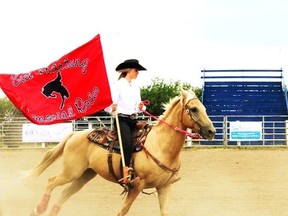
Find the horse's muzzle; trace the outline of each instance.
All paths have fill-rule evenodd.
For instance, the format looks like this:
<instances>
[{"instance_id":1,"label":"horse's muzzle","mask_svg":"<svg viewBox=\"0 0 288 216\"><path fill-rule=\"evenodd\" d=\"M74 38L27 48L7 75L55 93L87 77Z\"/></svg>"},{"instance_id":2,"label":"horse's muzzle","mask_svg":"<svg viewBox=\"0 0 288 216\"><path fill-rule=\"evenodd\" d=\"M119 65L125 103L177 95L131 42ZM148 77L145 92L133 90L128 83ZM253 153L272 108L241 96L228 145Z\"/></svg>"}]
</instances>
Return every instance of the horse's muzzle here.
<instances>
[{"instance_id":1,"label":"horse's muzzle","mask_svg":"<svg viewBox=\"0 0 288 216\"><path fill-rule=\"evenodd\" d=\"M212 140L214 137L216 133L216 129L212 126L213 127L209 126L211 127L202 127L199 132L199 133L202 137L204 139Z\"/></svg>"}]
</instances>

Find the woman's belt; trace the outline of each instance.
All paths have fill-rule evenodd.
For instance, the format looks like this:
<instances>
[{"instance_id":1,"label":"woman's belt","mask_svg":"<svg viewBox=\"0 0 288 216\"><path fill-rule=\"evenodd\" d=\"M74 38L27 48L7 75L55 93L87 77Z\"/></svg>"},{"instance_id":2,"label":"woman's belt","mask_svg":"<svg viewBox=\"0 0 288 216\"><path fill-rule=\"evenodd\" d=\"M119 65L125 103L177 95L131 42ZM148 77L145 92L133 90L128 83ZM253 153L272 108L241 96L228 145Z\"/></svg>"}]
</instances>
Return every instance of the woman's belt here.
<instances>
[{"instance_id":1,"label":"woman's belt","mask_svg":"<svg viewBox=\"0 0 288 216\"><path fill-rule=\"evenodd\" d=\"M133 120L136 119L138 119L138 114L136 113L130 115L126 114L119 113L118 116L120 117L129 118Z\"/></svg>"}]
</instances>

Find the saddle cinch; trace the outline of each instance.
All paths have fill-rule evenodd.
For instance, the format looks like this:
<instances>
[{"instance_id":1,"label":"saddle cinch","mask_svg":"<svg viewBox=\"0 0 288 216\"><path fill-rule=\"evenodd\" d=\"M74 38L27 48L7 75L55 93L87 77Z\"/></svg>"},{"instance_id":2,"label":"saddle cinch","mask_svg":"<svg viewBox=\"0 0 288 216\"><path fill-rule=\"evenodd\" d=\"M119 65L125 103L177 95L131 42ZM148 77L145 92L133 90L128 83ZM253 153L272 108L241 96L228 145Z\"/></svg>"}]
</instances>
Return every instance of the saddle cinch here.
<instances>
[{"instance_id":1,"label":"saddle cinch","mask_svg":"<svg viewBox=\"0 0 288 216\"><path fill-rule=\"evenodd\" d=\"M117 131L113 129L111 130L107 128L103 128L95 129L91 132L89 133L87 137L88 139L101 147L110 151L111 151L112 148L112 152L120 154L120 149ZM138 122L136 126L136 130L133 137L134 149L133 151L136 152L141 151L143 148L144 143L146 139L147 135L150 131L152 127L152 125L146 123L140 122Z\"/></svg>"}]
</instances>

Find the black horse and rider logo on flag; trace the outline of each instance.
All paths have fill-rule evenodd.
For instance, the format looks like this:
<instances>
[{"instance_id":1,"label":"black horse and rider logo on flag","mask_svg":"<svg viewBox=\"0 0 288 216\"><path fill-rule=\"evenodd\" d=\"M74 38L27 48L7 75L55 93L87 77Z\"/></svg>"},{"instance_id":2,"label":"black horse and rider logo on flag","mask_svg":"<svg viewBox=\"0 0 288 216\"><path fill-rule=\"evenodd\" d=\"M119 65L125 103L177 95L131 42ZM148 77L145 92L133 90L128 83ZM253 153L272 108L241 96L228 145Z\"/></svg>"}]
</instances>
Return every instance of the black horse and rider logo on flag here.
<instances>
[{"instance_id":1,"label":"black horse and rider logo on flag","mask_svg":"<svg viewBox=\"0 0 288 216\"><path fill-rule=\"evenodd\" d=\"M62 79L61 74L62 73L58 72L57 77L53 80L47 83L42 89L42 93L45 97L50 98L56 98L58 93L59 96L60 94L61 99L61 103L59 109L62 110L64 106L65 99L68 99L70 95L66 87L62 84Z\"/></svg>"}]
</instances>

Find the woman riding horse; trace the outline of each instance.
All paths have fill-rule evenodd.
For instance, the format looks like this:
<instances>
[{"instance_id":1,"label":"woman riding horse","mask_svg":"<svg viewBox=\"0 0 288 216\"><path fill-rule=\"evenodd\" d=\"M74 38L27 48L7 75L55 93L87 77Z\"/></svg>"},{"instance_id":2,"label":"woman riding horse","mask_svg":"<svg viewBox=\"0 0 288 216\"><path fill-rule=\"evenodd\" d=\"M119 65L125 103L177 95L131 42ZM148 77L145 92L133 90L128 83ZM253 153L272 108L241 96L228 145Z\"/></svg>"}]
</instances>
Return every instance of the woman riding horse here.
<instances>
[{"instance_id":1,"label":"woman riding horse","mask_svg":"<svg viewBox=\"0 0 288 216\"><path fill-rule=\"evenodd\" d=\"M152 188L156 188L158 195L161 216L168 216L168 202L170 189L173 183L179 179L177 175L179 171L181 162L180 155L184 145L187 133L182 133L189 128L195 133L198 133L204 139L212 140L215 134L215 129L210 119L207 115L205 107L203 105L193 92L182 90L179 96L176 97L167 104L163 115L159 117L159 121L152 128L148 134L144 145L146 149L133 154L132 157L135 171L140 178L139 183L129 190L118 216L123 216L127 214L134 201L143 189ZM32 215L36 216L44 213L47 208L52 192L55 187L69 183L72 183L65 189L64 189L55 205L51 209L50 216L56 216L60 210L62 205L74 194L78 192L83 186L98 174L110 182L117 182L110 172L108 162L107 164L108 151L92 142L87 137L94 129L89 130L72 132L62 141L56 146L48 151L40 163L33 168L30 173L30 177L37 177L47 169L58 157L63 156L63 166L60 174L49 179L45 192L41 201L33 211ZM113 153L112 165L117 177L121 178L120 160L121 156L117 153Z\"/></svg>"},{"instance_id":2,"label":"woman riding horse","mask_svg":"<svg viewBox=\"0 0 288 216\"><path fill-rule=\"evenodd\" d=\"M139 64L138 60L134 59L129 59L120 64L116 67L116 71L121 73L117 82L113 85L111 91L113 104L104 110L113 114L111 115L119 115L115 117L118 118L119 116L119 125L115 119L114 122L114 127L120 132L120 136L122 143L119 144L123 146L123 153L122 157L124 157L123 163L123 177L121 180L124 185L131 185L131 176L132 168L130 165L134 146L133 143L133 136L136 130L137 118L137 113L146 108L141 100L140 89L132 80L136 79L140 70L147 70ZM139 176L132 180L135 183L139 182Z\"/></svg>"}]
</instances>

